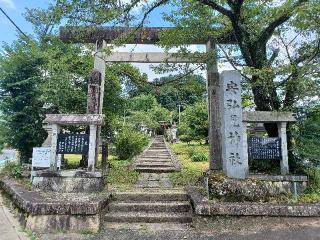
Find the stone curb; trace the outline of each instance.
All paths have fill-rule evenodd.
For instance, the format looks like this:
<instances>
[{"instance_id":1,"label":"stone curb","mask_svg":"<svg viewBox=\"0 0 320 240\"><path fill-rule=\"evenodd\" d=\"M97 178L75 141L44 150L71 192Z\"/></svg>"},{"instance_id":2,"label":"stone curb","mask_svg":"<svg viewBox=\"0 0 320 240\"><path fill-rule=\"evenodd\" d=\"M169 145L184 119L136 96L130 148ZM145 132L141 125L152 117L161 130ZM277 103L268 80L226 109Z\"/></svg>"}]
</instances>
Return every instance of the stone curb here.
<instances>
[{"instance_id":1,"label":"stone curb","mask_svg":"<svg viewBox=\"0 0 320 240\"><path fill-rule=\"evenodd\" d=\"M196 187L188 187L186 189L190 197L190 199L195 215L214 216L218 215L231 216L267 216L290 217L320 217L320 204L285 204L255 203L214 203L209 201L202 196Z\"/></svg>"},{"instance_id":2,"label":"stone curb","mask_svg":"<svg viewBox=\"0 0 320 240\"><path fill-rule=\"evenodd\" d=\"M92 215L99 214L102 209L106 208L110 198L110 194L108 194L91 199L87 201L80 201L76 199L69 201L61 201L46 199L41 196L39 192L35 191L29 191L21 184L17 183L12 180L2 178L4 179L0 179L0 187L4 192L10 196L16 206L22 210L30 214L35 215L42 215L46 214L53 215L51 214L62 215L66 214L73 215Z\"/></svg>"}]
</instances>

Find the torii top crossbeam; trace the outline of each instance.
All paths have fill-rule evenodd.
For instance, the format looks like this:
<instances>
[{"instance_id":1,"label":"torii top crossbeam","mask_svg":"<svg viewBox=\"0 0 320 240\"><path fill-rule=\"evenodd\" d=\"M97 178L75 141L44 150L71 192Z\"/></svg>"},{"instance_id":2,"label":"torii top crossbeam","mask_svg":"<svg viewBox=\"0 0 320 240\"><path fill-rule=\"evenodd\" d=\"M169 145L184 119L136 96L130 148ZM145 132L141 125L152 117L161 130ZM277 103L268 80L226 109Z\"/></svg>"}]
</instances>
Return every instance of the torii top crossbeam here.
<instances>
[{"instance_id":1,"label":"torii top crossbeam","mask_svg":"<svg viewBox=\"0 0 320 240\"><path fill-rule=\"evenodd\" d=\"M154 44L158 42L160 38L160 34L165 31L172 29L173 28L155 27L148 27L137 29L133 27L73 27L60 27L60 38L63 42L76 43L95 43L100 40L104 40L107 44L118 38L122 36L131 35L131 36L127 38L125 43L130 44ZM216 39L216 43L221 44L232 44L236 43L232 33L228 33L221 36ZM186 43L184 44L206 44L209 39L207 38L200 38Z\"/></svg>"}]
</instances>

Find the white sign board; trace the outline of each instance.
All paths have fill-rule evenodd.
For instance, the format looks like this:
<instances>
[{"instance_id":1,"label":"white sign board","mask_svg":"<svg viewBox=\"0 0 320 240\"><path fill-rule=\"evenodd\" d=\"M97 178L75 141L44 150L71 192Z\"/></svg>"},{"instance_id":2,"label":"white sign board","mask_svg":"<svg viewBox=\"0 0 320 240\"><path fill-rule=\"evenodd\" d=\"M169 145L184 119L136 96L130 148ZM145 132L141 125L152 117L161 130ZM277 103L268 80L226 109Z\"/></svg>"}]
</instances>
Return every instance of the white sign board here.
<instances>
[{"instance_id":1,"label":"white sign board","mask_svg":"<svg viewBox=\"0 0 320 240\"><path fill-rule=\"evenodd\" d=\"M51 167L50 166L50 165L51 147L36 147L34 149L33 147L32 163L32 167L47 168ZM58 155L57 167L60 168L61 166L61 155Z\"/></svg>"}]
</instances>

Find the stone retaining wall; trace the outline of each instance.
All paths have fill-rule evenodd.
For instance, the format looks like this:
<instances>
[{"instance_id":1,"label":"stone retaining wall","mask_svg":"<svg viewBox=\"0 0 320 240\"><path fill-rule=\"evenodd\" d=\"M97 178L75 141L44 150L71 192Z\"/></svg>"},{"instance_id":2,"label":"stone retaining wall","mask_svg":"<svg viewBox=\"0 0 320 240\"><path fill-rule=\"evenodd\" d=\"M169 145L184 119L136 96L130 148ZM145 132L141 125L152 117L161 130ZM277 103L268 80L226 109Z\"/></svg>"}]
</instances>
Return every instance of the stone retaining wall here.
<instances>
[{"instance_id":1,"label":"stone retaining wall","mask_svg":"<svg viewBox=\"0 0 320 240\"><path fill-rule=\"evenodd\" d=\"M280 204L258 203L239 203L233 202L215 203L208 200L203 197L200 193L196 187L190 187L186 190L188 191L195 215L214 216L218 215L231 216L267 216L290 217L320 217L320 204Z\"/></svg>"},{"instance_id":2,"label":"stone retaining wall","mask_svg":"<svg viewBox=\"0 0 320 240\"><path fill-rule=\"evenodd\" d=\"M25 186L13 180L7 178L0 180L0 186L3 192L9 196L14 204L22 214L19 215L25 219L20 219L27 229L39 233L52 233L60 231L67 232L86 232L97 233L100 229L103 223L104 211L108 204L111 195L107 193L86 194L76 193L42 193L39 191L30 191L25 188Z\"/></svg>"},{"instance_id":3,"label":"stone retaining wall","mask_svg":"<svg viewBox=\"0 0 320 240\"><path fill-rule=\"evenodd\" d=\"M306 188L308 184L308 178L305 176L301 176L287 175L283 176L263 175L250 175L245 179L239 179L229 178L225 176L222 172L209 172L205 175L208 177L208 185L210 196L221 200L230 202L231 201L243 202L244 201L254 202L261 201L269 201L270 199L277 198L284 196L288 196L297 194L301 194Z\"/></svg>"}]
</instances>

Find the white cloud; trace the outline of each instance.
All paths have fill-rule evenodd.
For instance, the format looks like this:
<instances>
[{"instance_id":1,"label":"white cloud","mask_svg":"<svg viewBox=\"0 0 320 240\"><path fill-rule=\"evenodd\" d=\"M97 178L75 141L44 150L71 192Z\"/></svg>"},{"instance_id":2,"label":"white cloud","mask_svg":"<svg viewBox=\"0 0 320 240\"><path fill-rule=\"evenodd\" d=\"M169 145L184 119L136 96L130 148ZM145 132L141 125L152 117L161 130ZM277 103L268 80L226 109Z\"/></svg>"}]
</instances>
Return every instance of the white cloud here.
<instances>
[{"instance_id":1,"label":"white cloud","mask_svg":"<svg viewBox=\"0 0 320 240\"><path fill-rule=\"evenodd\" d=\"M14 3L13 0L0 0L0 5L1 5L7 8L13 9L17 8L16 7Z\"/></svg>"}]
</instances>

